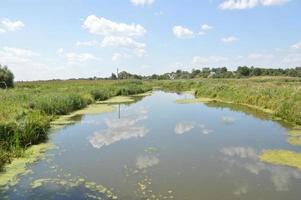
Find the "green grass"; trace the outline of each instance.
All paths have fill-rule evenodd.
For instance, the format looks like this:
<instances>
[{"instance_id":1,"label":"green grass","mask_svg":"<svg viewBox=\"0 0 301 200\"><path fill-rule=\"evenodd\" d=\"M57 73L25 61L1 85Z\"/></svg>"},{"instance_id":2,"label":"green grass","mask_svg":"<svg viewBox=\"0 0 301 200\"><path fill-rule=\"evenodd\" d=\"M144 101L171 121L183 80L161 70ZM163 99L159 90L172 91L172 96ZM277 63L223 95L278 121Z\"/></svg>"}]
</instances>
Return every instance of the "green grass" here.
<instances>
[{"instance_id":1,"label":"green grass","mask_svg":"<svg viewBox=\"0 0 301 200\"><path fill-rule=\"evenodd\" d=\"M45 141L50 127L50 122L61 115L65 115L77 110L84 108L88 105L101 100L106 100L114 96L123 95L123 96L139 94L151 90L151 87L140 81L47 81L43 82L33 82L17 83L14 89L4 90L0 90L0 168L6 163L10 162L13 158L21 156L26 148L32 145Z\"/></svg>"},{"instance_id":2,"label":"green grass","mask_svg":"<svg viewBox=\"0 0 301 200\"><path fill-rule=\"evenodd\" d=\"M280 118L286 121L294 124L301 125L301 78L275 78L263 77L265 78L237 79L208 79L173 81L162 81L156 84L166 90L179 92L180 91L195 90L195 96L199 98L209 98L224 102L245 105L271 113L276 118Z\"/></svg>"}]
</instances>

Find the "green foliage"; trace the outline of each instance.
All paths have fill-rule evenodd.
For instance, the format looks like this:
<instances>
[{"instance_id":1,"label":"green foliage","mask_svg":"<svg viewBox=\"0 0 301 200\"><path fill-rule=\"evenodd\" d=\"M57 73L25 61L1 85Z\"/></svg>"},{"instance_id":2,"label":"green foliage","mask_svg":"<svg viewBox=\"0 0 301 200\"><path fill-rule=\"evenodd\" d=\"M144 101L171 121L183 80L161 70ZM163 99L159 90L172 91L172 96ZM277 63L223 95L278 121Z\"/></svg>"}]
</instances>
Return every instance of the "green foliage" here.
<instances>
[{"instance_id":1,"label":"green foliage","mask_svg":"<svg viewBox=\"0 0 301 200\"><path fill-rule=\"evenodd\" d=\"M12 72L6 67L8 66L4 66L0 65L0 88L6 88L6 87L10 88L14 86L14 76Z\"/></svg>"}]
</instances>

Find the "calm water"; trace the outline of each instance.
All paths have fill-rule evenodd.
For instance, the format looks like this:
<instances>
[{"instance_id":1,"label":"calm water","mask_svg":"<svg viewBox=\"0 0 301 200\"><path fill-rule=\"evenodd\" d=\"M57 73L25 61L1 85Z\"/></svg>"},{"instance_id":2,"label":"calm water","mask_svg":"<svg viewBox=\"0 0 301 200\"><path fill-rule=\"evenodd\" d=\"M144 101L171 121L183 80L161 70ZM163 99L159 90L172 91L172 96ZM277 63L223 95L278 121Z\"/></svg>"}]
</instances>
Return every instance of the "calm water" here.
<instances>
[{"instance_id":1,"label":"calm water","mask_svg":"<svg viewBox=\"0 0 301 200\"><path fill-rule=\"evenodd\" d=\"M231 200L236 199L253 200L258 199L285 200L301 200L301 173L296 170L290 168L265 164L259 161L258 155L262 150L278 148L297 150L286 142L286 128L262 115L255 116L219 105L189 104L176 104L175 99L186 98L190 96L159 92L153 94L134 104L120 106L120 113L116 112L96 115L84 115L77 124L66 127L51 134L50 140L58 147L46 152L46 158L30 166L31 173L21 177L17 185L8 189L0 195L12 199L109 199L113 197L97 192L85 184L72 184L79 180L100 184L108 188L122 200L170 199L187 200ZM44 180L42 184L33 187L36 180Z\"/></svg>"}]
</instances>

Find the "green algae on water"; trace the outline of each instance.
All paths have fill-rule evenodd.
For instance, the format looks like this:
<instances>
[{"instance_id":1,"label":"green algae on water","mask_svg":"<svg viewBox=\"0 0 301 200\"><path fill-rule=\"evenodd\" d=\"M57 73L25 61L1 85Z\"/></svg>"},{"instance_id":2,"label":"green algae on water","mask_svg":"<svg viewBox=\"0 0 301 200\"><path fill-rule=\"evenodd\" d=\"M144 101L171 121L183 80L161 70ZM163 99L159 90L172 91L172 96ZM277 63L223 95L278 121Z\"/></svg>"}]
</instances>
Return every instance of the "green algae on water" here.
<instances>
[{"instance_id":1,"label":"green algae on water","mask_svg":"<svg viewBox=\"0 0 301 200\"><path fill-rule=\"evenodd\" d=\"M135 101L132 97L126 96L116 96L104 101L97 101L98 104L112 104L127 103L131 103Z\"/></svg>"},{"instance_id":2,"label":"green algae on water","mask_svg":"<svg viewBox=\"0 0 301 200\"><path fill-rule=\"evenodd\" d=\"M301 146L301 137L291 137L289 138L288 138L287 142L292 145L297 146Z\"/></svg>"},{"instance_id":3,"label":"green algae on water","mask_svg":"<svg viewBox=\"0 0 301 200\"><path fill-rule=\"evenodd\" d=\"M144 97L152 95L152 91L148 91L148 92L138 94L130 95L133 97Z\"/></svg>"},{"instance_id":4,"label":"green algae on water","mask_svg":"<svg viewBox=\"0 0 301 200\"><path fill-rule=\"evenodd\" d=\"M65 180L66 179L52 178L46 178L44 179L38 179L32 182L31 185L32 189L36 189L45 185L54 184L54 185L58 185L65 188L72 188L76 187L83 186L91 192L93 192L101 194L111 199L118 199L118 197L110 190L104 186L93 182L86 181L86 180L82 178ZM96 197L95 195L87 193L87 195L92 195Z\"/></svg>"},{"instance_id":5,"label":"green algae on water","mask_svg":"<svg viewBox=\"0 0 301 200\"><path fill-rule=\"evenodd\" d=\"M289 135L294 136L301 136L301 129L293 129L289 131Z\"/></svg>"},{"instance_id":6,"label":"green algae on water","mask_svg":"<svg viewBox=\"0 0 301 200\"><path fill-rule=\"evenodd\" d=\"M13 185L17 184L19 175L23 175L32 172L26 168L28 165L33 163L40 159L44 159L44 153L46 150L56 147L51 143L43 143L41 144L32 146L25 150L24 155L23 157L14 159L12 162L4 167L4 171L0 174L0 187L3 187L7 185L13 186Z\"/></svg>"},{"instance_id":7,"label":"green algae on water","mask_svg":"<svg viewBox=\"0 0 301 200\"><path fill-rule=\"evenodd\" d=\"M176 103L181 104L190 104L201 103L205 103L213 101L213 99L207 98L187 98L185 99L178 99L177 98Z\"/></svg>"},{"instance_id":8,"label":"green algae on water","mask_svg":"<svg viewBox=\"0 0 301 200\"><path fill-rule=\"evenodd\" d=\"M74 119L78 116L81 116L87 114L96 114L103 113L114 112L115 111L115 107L105 104L92 104L87 107L81 110L76 111L68 115L65 115L61 116L57 119L51 122L51 127L54 128L59 128L63 127L67 125L73 124L77 122L78 121Z\"/></svg>"},{"instance_id":9,"label":"green algae on water","mask_svg":"<svg viewBox=\"0 0 301 200\"><path fill-rule=\"evenodd\" d=\"M260 160L264 162L277 165L281 165L285 166L292 167L296 168L301 171L301 153L285 150L265 150L260 156Z\"/></svg>"}]
</instances>

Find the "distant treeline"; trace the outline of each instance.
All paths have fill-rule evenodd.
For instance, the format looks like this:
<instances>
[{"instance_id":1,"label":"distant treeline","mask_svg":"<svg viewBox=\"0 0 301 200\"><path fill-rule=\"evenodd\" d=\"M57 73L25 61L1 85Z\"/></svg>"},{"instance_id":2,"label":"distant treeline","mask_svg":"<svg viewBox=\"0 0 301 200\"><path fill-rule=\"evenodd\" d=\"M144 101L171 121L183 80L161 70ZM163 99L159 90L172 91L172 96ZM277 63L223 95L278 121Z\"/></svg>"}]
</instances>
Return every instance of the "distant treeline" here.
<instances>
[{"instance_id":1,"label":"distant treeline","mask_svg":"<svg viewBox=\"0 0 301 200\"><path fill-rule=\"evenodd\" d=\"M123 71L118 74L118 79L150 79L159 80L178 79L182 79L205 78L239 78L259 76L278 76L297 77L301 77L301 67L292 68L288 69L259 68L255 67L239 66L236 71L231 71L224 67L217 68L213 68L193 69L191 72L182 70L176 70L178 71L162 74L163 75L154 74L150 76L144 76L133 74ZM117 79L116 73L112 75L109 79Z\"/></svg>"}]
</instances>

